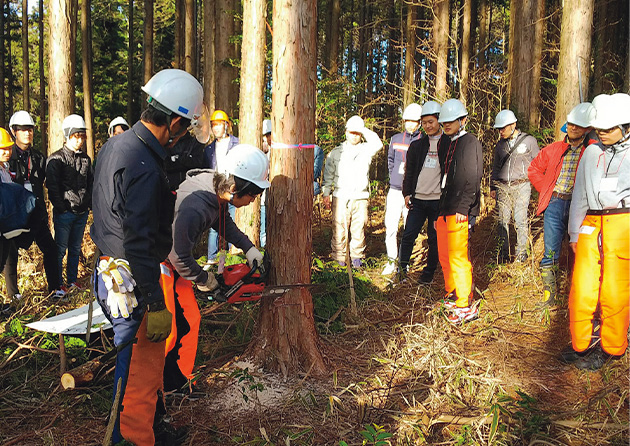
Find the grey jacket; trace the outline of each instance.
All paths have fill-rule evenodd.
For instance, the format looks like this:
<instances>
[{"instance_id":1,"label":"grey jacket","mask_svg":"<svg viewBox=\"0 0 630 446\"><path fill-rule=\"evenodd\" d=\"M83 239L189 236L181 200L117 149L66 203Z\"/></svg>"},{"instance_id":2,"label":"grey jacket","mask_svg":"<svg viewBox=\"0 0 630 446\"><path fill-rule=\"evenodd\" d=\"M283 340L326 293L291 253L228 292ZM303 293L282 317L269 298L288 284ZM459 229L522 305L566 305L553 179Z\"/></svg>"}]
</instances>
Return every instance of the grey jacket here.
<instances>
[{"instance_id":1,"label":"grey jacket","mask_svg":"<svg viewBox=\"0 0 630 446\"><path fill-rule=\"evenodd\" d=\"M491 190L496 189L497 183L506 183L528 179L528 169L531 162L537 155L540 150L536 140L533 136L520 132L515 139L508 140L504 139L500 139L495 146L493 166L491 178ZM512 150L514 143L519 144Z\"/></svg>"},{"instance_id":2,"label":"grey jacket","mask_svg":"<svg viewBox=\"0 0 630 446\"><path fill-rule=\"evenodd\" d=\"M236 225L229 214L227 208L227 204L220 204L214 189L214 181L215 171L207 169L195 169L187 172L187 178L178 188L173 225L173 246L168 258L171 263L182 277L196 283L205 283L209 275L196 261L193 255L193 249L203 233L211 227L221 234L229 242L246 252L254 245L248 238Z\"/></svg>"}]
</instances>

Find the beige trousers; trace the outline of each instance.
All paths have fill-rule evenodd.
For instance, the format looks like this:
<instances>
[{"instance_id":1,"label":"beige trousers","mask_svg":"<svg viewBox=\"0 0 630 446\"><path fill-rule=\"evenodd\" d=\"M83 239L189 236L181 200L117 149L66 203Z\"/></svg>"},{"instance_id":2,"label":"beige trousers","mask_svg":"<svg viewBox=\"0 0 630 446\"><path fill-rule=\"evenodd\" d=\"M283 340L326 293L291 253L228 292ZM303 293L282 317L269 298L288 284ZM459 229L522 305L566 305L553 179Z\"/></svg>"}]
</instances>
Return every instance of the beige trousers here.
<instances>
[{"instance_id":1,"label":"beige trousers","mask_svg":"<svg viewBox=\"0 0 630 446\"><path fill-rule=\"evenodd\" d=\"M368 199L341 199L334 196L332 201L333 223L333 232L331 244L332 252L331 257L337 261L346 261L346 246L348 234L348 229L350 229L350 241L349 246L351 259L360 259L364 258L365 244L365 237L364 230L368 215L367 209L368 203Z\"/></svg>"}]
</instances>

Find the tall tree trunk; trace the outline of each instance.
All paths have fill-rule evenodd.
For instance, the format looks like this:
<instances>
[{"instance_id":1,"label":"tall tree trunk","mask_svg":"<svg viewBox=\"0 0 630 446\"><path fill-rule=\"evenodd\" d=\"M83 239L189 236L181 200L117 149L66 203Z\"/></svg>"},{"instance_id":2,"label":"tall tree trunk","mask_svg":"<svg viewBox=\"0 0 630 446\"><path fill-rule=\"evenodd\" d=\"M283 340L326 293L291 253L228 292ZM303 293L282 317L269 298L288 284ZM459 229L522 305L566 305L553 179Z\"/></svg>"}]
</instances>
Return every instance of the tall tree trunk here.
<instances>
[{"instance_id":1,"label":"tall tree trunk","mask_svg":"<svg viewBox=\"0 0 630 446\"><path fill-rule=\"evenodd\" d=\"M287 144L314 143L315 136L316 88L316 23L313 19L316 15L316 0L275 0L273 15L273 75L272 98L273 140ZM272 284L310 282L311 273L313 185L313 149L293 149L271 150L271 166L270 179L272 183L267 199L269 209L268 248L272 261L270 276ZM312 297L308 289L296 289L275 300L263 298L255 334L247 351L269 368L278 369L286 376L300 370L315 375L324 375L325 367L314 322Z\"/></svg>"},{"instance_id":2,"label":"tall tree trunk","mask_svg":"<svg viewBox=\"0 0 630 446\"><path fill-rule=\"evenodd\" d=\"M361 5L358 12L359 16L358 27L358 59L357 80L361 85L358 92L357 101L360 106L366 103L366 91L369 91L367 85L367 59L366 52L367 54L366 41L366 31L365 27L366 21L367 5Z\"/></svg>"},{"instance_id":3,"label":"tall tree trunk","mask_svg":"<svg viewBox=\"0 0 630 446\"><path fill-rule=\"evenodd\" d=\"M234 114L236 104L233 100L232 90L235 77L233 68L230 61L231 53L231 46L230 39L234 34L234 18L230 0L218 0L215 4L217 8L216 13L215 44L216 66L216 89L217 93L215 101L216 108L226 111L231 118Z\"/></svg>"},{"instance_id":4,"label":"tall tree trunk","mask_svg":"<svg viewBox=\"0 0 630 446\"><path fill-rule=\"evenodd\" d=\"M204 99L206 105L210 111L215 110L216 84L216 72L215 67L216 63L215 54L215 25L216 19L215 8L215 4L213 0L204 0L203 6L204 10L203 45L203 73Z\"/></svg>"},{"instance_id":5,"label":"tall tree trunk","mask_svg":"<svg viewBox=\"0 0 630 446\"><path fill-rule=\"evenodd\" d=\"M5 62L4 58L5 50L5 16L4 1L2 0L1 3L2 4L0 18L0 127L6 128L6 117L5 100L6 96L5 85ZM39 41L41 47L43 39Z\"/></svg>"},{"instance_id":6,"label":"tall tree trunk","mask_svg":"<svg viewBox=\"0 0 630 446\"><path fill-rule=\"evenodd\" d=\"M13 66L11 46L12 39L11 34L10 9L10 0L6 0L6 5L3 1L3 12L7 18L6 25L6 47L7 62L6 66L7 82L7 92L8 112L10 116L13 112L14 113L13 94L13 85L14 81L13 76Z\"/></svg>"},{"instance_id":7,"label":"tall tree trunk","mask_svg":"<svg viewBox=\"0 0 630 446\"><path fill-rule=\"evenodd\" d=\"M41 139L42 143L41 150L43 154L46 154L48 145L46 113L48 106L48 99L46 93L46 86L44 66L44 0L39 0L39 16L38 20L39 32L38 55L39 67L39 75L40 111L40 130L42 137ZM2 119L4 119L4 113L2 113ZM3 64L0 61L0 66ZM2 110L4 106L2 103ZM0 78L4 79L1 75Z\"/></svg>"},{"instance_id":8,"label":"tall tree trunk","mask_svg":"<svg viewBox=\"0 0 630 446\"><path fill-rule=\"evenodd\" d=\"M260 148L262 131L265 59L266 17L266 0L243 0L243 41L241 57L241 68L239 126L241 143L250 144ZM260 198L257 198L251 205L236 209L236 220L237 224L256 246L260 246L260 228L261 206Z\"/></svg>"},{"instance_id":9,"label":"tall tree trunk","mask_svg":"<svg viewBox=\"0 0 630 446\"><path fill-rule=\"evenodd\" d=\"M154 0L144 0L144 21L143 44L143 79L144 83L148 82L153 75L154 63L153 64L154 44ZM208 3L210 0L206 0Z\"/></svg>"},{"instance_id":10,"label":"tall tree trunk","mask_svg":"<svg viewBox=\"0 0 630 446\"><path fill-rule=\"evenodd\" d=\"M389 8L392 13L388 14L389 18L387 57L388 63L386 67L387 71L387 97L388 95L386 110L386 127L395 125L394 115L396 109L394 100L396 96L395 89L396 73L398 65L398 54L396 50L394 42L398 41L398 35L396 5L396 0L390 0Z\"/></svg>"},{"instance_id":11,"label":"tall tree trunk","mask_svg":"<svg viewBox=\"0 0 630 446\"><path fill-rule=\"evenodd\" d=\"M449 15L449 0L433 0L433 9L435 16L433 20L433 26L432 30L434 66L434 96L440 101L446 100L448 95L447 86L447 75L449 27L450 20Z\"/></svg>"},{"instance_id":12,"label":"tall tree trunk","mask_svg":"<svg viewBox=\"0 0 630 446\"><path fill-rule=\"evenodd\" d=\"M30 96L29 92L30 88L29 75L29 51L28 28L28 0L22 0L22 46L23 68L22 78L23 92L23 109L30 112Z\"/></svg>"},{"instance_id":13,"label":"tall tree trunk","mask_svg":"<svg viewBox=\"0 0 630 446\"><path fill-rule=\"evenodd\" d=\"M417 6L412 2L407 4L405 28L405 63L404 70L403 93L403 108L415 101L415 96L414 92L415 88L415 63L416 41L416 31L415 27Z\"/></svg>"},{"instance_id":14,"label":"tall tree trunk","mask_svg":"<svg viewBox=\"0 0 630 446\"><path fill-rule=\"evenodd\" d=\"M185 0L184 3L185 16L184 37L184 49L185 47L184 56L184 69L186 71L194 76L196 71L196 64L195 39L196 35L195 28L195 0Z\"/></svg>"},{"instance_id":15,"label":"tall tree trunk","mask_svg":"<svg viewBox=\"0 0 630 446\"><path fill-rule=\"evenodd\" d=\"M127 119L134 123L134 100L135 92L133 84L134 73L133 72L133 65L135 53L134 48L134 36L133 32L134 26L134 0L129 0L128 5L128 43L127 66L128 71L127 74Z\"/></svg>"},{"instance_id":16,"label":"tall tree trunk","mask_svg":"<svg viewBox=\"0 0 630 446\"><path fill-rule=\"evenodd\" d=\"M326 65L330 75L334 75L338 74L339 65L338 64L339 59L340 37L340 17L341 9L340 0L329 0L330 9L330 14L328 26L327 43Z\"/></svg>"},{"instance_id":17,"label":"tall tree trunk","mask_svg":"<svg viewBox=\"0 0 630 446\"><path fill-rule=\"evenodd\" d=\"M74 113L76 109L76 97L75 92L76 84L77 62L76 64L77 51L76 42L77 44L78 22L79 0L72 0L71 5L71 34L72 38L69 43L71 56L71 69L70 73L71 77L72 94L70 99L71 103L71 113Z\"/></svg>"},{"instance_id":18,"label":"tall tree trunk","mask_svg":"<svg viewBox=\"0 0 630 446\"><path fill-rule=\"evenodd\" d=\"M479 11L480 15L479 22L478 54L478 64L481 71L485 67L486 63L486 53L488 42L488 34L489 12L489 0L479 0Z\"/></svg>"},{"instance_id":19,"label":"tall tree trunk","mask_svg":"<svg viewBox=\"0 0 630 446\"><path fill-rule=\"evenodd\" d=\"M583 89L582 93L587 94L586 88L589 84L590 62L591 34L594 6L594 0L573 0L569 6L566 2L562 12L562 16L558 78L558 84L556 101L555 130L556 140L561 134L560 129L566 120L566 116L571 109L580 102L578 66L579 60L581 79Z\"/></svg>"},{"instance_id":20,"label":"tall tree trunk","mask_svg":"<svg viewBox=\"0 0 630 446\"><path fill-rule=\"evenodd\" d=\"M182 26L184 19L184 0L175 0L175 20L174 25L175 29L174 32L174 59L173 64L174 68L183 69L183 58L184 38L183 33L185 32Z\"/></svg>"},{"instance_id":21,"label":"tall tree trunk","mask_svg":"<svg viewBox=\"0 0 630 446\"><path fill-rule=\"evenodd\" d=\"M534 0L534 4L532 8L532 14L534 22L534 46L532 56L532 63L533 63L531 75L532 93L530 97L529 114L528 121L530 129L537 128L540 126L541 115L540 111L541 97L541 83L542 71L544 38L545 24L544 20L545 8L545 0Z\"/></svg>"},{"instance_id":22,"label":"tall tree trunk","mask_svg":"<svg viewBox=\"0 0 630 446\"><path fill-rule=\"evenodd\" d=\"M49 17L49 28L50 32L49 39L49 123L48 132L49 144L48 148L49 154L61 148L63 144L62 122L65 117L73 112L71 100L74 96L74 86L71 82L71 56L67 46L74 38L71 32L72 28L70 21L72 6L72 0L50 0L48 13Z\"/></svg>"},{"instance_id":23,"label":"tall tree trunk","mask_svg":"<svg viewBox=\"0 0 630 446\"><path fill-rule=\"evenodd\" d=\"M469 67L471 55L471 42L472 10L472 0L463 0L463 12L461 28L461 54L460 85L460 94L462 101L466 104L468 100L469 72Z\"/></svg>"},{"instance_id":24,"label":"tall tree trunk","mask_svg":"<svg viewBox=\"0 0 630 446\"><path fill-rule=\"evenodd\" d=\"M92 78L92 49L91 44L92 40L91 23L91 0L82 0L81 7L81 22L82 44L82 64L84 103L84 118L87 125L87 136L86 147L88 156L93 160L95 159L94 132L93 105Z\"/></svg>"}]
</instances>

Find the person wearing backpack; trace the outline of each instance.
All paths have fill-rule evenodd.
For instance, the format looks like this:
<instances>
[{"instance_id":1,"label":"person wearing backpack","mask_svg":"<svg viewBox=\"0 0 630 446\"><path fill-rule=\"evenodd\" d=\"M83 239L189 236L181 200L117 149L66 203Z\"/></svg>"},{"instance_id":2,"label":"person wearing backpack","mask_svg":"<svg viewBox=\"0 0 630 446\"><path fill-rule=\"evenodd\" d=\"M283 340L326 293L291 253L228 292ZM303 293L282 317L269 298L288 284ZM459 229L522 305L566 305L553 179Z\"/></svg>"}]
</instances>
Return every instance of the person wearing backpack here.
<instances>
[{"instance_id":1,"label":"person wearing backpack","mask_svg":"<svg viewBox=\"0 0 630 446\"><path fill-rule=\"evenodd\" d=\"M494 149L494 158L491 179L491 197L496 199L498 211L498 222L497 247L498 263L508 262L510 258L509 227L510 221L513 214L517 238L514 261L523 262L528 259L527 247L529 234L528 217L528 209L531 193L531 185L527 174L530 163L536 157L540 150L536 139L532 136L517 129L517 118L511 110L502 110L496 115L494 128L498 129L500 137Z\"/></svg>"}]
</instances>

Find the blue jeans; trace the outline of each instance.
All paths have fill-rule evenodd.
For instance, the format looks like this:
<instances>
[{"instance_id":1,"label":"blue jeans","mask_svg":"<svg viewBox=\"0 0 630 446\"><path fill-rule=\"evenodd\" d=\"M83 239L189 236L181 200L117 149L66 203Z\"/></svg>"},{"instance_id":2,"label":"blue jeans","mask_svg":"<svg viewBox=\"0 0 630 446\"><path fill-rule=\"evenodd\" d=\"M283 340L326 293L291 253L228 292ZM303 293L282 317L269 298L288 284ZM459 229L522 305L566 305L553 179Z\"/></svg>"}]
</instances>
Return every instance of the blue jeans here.
<instances>
[{"instance_id":1,"label":"blue jeans","mask_svg":"<svg viewBox=\"0 0 630 446\"><path fill-rule=\"evenodd\" d=\"M571 200L565 200L558 198L552 197L544 213L544 245L545 251L539 266L548 266L557 264L559 259L563 240L567 232L568 226L569 212Z\"/></svg>"},{"instance_id":2,"label":"blue jeans","mask_svg":"<svg viewBox=\"0 0 630 446\"><path fill-rule=\"evenodd\" d=\"M434 224L438 216L439 200L420 200L415 198L411 198L411 207L409 211L401 241L399 253L400 271L406 272L416 239L426 220L427 224L427 231L428 253L426 265L424 269L427 275L431 275L435 272L438 262L438 258L437 233Z\"/></svg>"},{"instance_id":3,"label":"blue jeans","mask_svg":"<svg viewBox=\"0 0 630 446\"><path fill-rule=\"evenodd\" d=\"M211 227L209 231L208 242L208 253L207 260L214 260L216 257L219 250L219 233ZM231 218L234 219L235 217L235 208L232 204L228 204L228 211ZM224 222L220 222L221 228Z\"/></svg>"},{"instance_id":4,"label":"blue jeans","mask_svg":"<svg viewBox=\"0 0 630 446\"><path fill-rule=\"evenodd\" d=\"M59 283L63 284L63 259L68 251L66 271L67 281L68 284L76 282L77 278L79 260L84 232L89 212L88 211L78 214L72 212L58 213L53 213L53 220L55 232L55 241L57 245L59 272Z\"/></svg>"}]
</instances>

